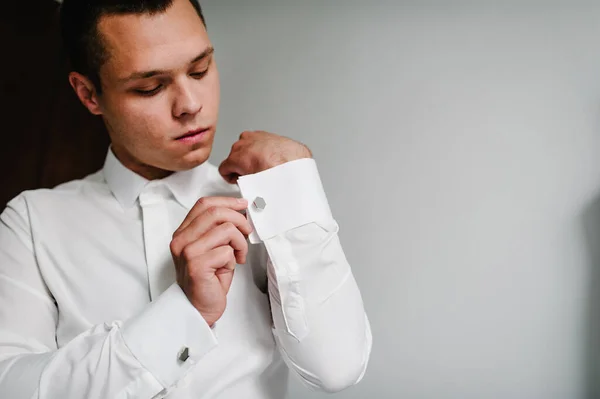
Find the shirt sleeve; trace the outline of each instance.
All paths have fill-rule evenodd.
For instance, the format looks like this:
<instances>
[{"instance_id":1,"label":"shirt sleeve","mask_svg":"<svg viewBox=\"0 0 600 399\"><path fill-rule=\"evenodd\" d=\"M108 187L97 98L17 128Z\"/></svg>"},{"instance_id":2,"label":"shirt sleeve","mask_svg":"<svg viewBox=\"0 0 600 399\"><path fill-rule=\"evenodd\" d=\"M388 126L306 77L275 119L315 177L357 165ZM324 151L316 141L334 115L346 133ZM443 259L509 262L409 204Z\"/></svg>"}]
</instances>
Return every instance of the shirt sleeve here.
<instances>
[{"instance_id":1,"label":"shirt sleeve","mask_svg":"<svg viewBox=\"0 0 600 399\"><path fill-rule=\"evenodd\" d=\"M11 201L0 217L0 396L13 399L98 398L153 398L167 395L203 356L217 346L217 341L208 325L187 299L178 285L174 284L139 314L127 320L110 322L95 326L59 348L56 343L56 328L59 317L57 306L43 279L35 259L26 200L21 196Z\"/></svg>"},{"instance_id":2,"label":"shirt sleeve","mask_svg":"<svg viewBox=\"0 0 600 399\"><path fill-rule=\"evenodd\" d=\"M266 253L269 296L271 300L275 339L287 365L310 387L331 392L339 391L360 381L365 373L372 346L372 335L359 290L338 237L338 225L332 216L314 160L306 158L287 163L257 174L240 177L238 183L243 196L250 204L247 214L255 230L250 238L253 243L263 243Z\"/></svg>"}]
</instances>

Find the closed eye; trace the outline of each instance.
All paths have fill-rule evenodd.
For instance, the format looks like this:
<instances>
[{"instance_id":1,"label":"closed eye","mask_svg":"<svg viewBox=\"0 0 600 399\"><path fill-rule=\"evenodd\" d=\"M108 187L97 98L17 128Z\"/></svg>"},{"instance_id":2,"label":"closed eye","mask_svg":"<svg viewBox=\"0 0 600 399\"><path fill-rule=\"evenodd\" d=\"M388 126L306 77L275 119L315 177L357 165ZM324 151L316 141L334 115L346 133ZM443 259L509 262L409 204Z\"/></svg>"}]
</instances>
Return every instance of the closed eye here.
<instances>
[{"instance_id":1,"label":"closed eye","mask_svg":"<svg viewBox=\"0 0 600 399\"><path fill-rule=\"evenodd\" d=\"M149 90L134 89L136 90L133 90L138 94L144 96L151 96L158 93L162 88L164 86L160 85L159 85L154 88Z\"/></svg>"},{"instance_id":2,"label":"closed eye","mask_svg":"<svg viewBox=\"0 0 600 399\"><path fill-rule=\"evenodd\" d=\"M195 78L200 79L204 77L208 72L208 69L205 70L200 72L191 73L190 76L194 77Z\"/></svg>"}]
</instances>

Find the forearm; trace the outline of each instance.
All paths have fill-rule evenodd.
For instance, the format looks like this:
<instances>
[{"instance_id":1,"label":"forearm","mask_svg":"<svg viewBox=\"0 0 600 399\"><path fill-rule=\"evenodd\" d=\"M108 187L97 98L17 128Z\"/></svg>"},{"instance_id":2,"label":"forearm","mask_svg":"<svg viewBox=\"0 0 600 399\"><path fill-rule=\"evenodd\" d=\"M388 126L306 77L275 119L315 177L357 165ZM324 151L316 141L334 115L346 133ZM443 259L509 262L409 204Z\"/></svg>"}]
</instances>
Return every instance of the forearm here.
<instances>
[{"instance_id":1,"label":"forearm","mask_svg":"<svg viewBox=\"0 0 600 399\"><path fill-rule=\"evenodd\" d=\"M308 385L330 391L337 391L357 382L364 373L371 349L371 331L365 314L361 296L338 238L338 226L332 216L314 160L304 159L284 164L257 174L240 177L238 183L246 199L261 199L249 208L249 215L256 229L250 236L251 242L263 242L268 253L269 293L271 300L276 339L287 363Z\"/></svg>"},{"instance_id":2,"label":"forearm","mask_svg":"<svg viewBox=\"0 0 600 399\"><path fill-rule=\"evenodd\" d=\"M335 230L326 232L316 225L306 225L287 233L287 240L302 236L321 237L319 244L311 248L292 247L284 245L276 239L265 242L272 260L268 262L269 278L269 293L271 300L276 339L286 362L309 386L331 392L339 391L360 381L366 369L372 342L370 327L364 310L360 292L345 257Z\"/></svg>"},{"instance_id":3,"label":"forearm","mask_svg":"<svg viewBox=\"0 0 600 399\"><path fill-rule=\"evenodd\" d=\"M135 359L122 338L119 323L111 325L100 325L82 334L60 349L43 353L23 353L5 358L0 364L0 392L3 397L30 399L29 398L84 398L122 397L133 396L141 398L151 398L163 389L159 382Z\"/></svg>"},{"instance_id":4,"label":"forearm","mask_svg":"<svg viewBox=\"0 0 600 399\"><path fill-rule=\"evenodd\" d=\"M199 314L192 308L178 288L174 285L138 315L124 322L117 321L96 326L82 333L63 347L43 350L41 344L35 348L17 334L11 334L3 325L0 335L0 396L14 398L118 398L122 397L151 398L174 389L178 383L202 357L216 346L216 341L209 328ZM178 353L184 346L188 346L190 357L185 361L178 359Z\"/></svg>"}]
</instances>

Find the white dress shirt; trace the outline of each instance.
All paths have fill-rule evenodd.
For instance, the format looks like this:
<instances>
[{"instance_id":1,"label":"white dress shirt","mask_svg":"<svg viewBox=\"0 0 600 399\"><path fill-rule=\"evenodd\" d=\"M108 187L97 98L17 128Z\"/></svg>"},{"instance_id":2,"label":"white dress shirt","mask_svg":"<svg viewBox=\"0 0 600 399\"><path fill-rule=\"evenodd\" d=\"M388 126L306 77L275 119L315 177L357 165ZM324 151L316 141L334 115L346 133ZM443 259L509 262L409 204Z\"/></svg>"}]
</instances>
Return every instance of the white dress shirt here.
<instances>
[{"instance_id":1,"label":"white dress shirt","mask_svg":"<svg viewBox=\"0 0 600 399\"><path fill-rule=\"evenodd\" d=\"M188 171L176 173L162 180L148 181L124 167L109 150L103 170L82 179L53 188L24 192L11 201L0 216L0 397L9 399L132 398L173 398L282 399L286 393L288 369L292 370L310 387L334 392L358 382L364 374L371 349L371 333L359 291L338 239L338 226L330 212L314 160L305 158L239 179L238 185L227 184L209 162ZM241 196L253 203L258 197L259 207L251 205L246 213L254 227L247 264L237 265L224 314L211 329L177 284L169 248L170 237L199 198L207 196Z\"/></svg>"}]
</instances>

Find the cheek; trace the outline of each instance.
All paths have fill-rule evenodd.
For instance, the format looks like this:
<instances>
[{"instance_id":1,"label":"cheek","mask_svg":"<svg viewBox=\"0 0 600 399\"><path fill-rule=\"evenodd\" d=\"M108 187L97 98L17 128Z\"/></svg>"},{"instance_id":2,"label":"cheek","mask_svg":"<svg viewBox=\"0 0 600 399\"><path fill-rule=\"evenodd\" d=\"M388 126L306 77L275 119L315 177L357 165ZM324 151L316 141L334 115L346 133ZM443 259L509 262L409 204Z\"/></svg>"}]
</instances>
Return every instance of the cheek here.
<instances>
[{"instance_id":1,"label":"cheek","mask_svg":"<svg viewBox=\"0 0 600 399\"><path fill-rule=\"evenodd\" d=\"M146 139L154 137L159 138L164 136L170 119L168 113L165 112L164 100L159 98L154 99L143 99L147 101L136 101L135 103L123 104L119 111L129 130L138 132L138 134Z\"/></svg>"},{"instance_id":2,"label":"cheek","mask_svg":"<svg viewBox=\"0 0 600 399\"><path fill-rule=\"evenodd\" d=\"M210 79L207 83L208 89L206 98L204 103L207 109L209 109L211 113L217 114L218 113L220 98L220 85L219 76L216 70L213 75L211 75Z\"/></svg>"},{"instance_id":3,"label":"cheek","mask_svg":"<svg viewBox=\"0 0 600 399\"><path fill-rule=\"evenodd\" d=\"M128 151L140 158L143 153L153 152L156 149L163 147L164 135L164 131L156 119L156 116L146 112L142 112L134 108L123 107L113 114L109 121L111 133L110 134L112 142L128 148Z\"/></svg>"}]
</instances>

